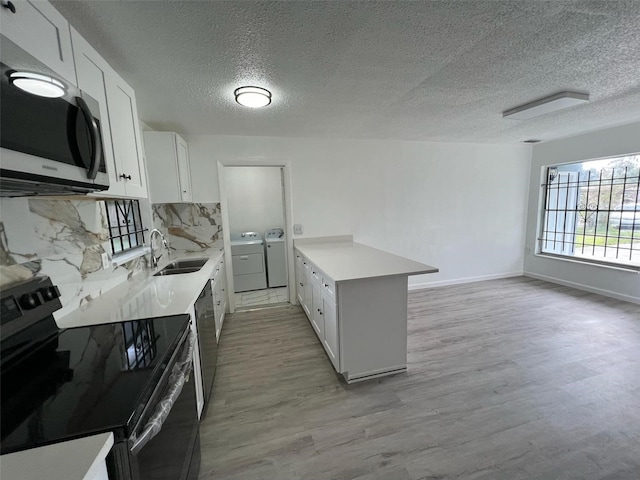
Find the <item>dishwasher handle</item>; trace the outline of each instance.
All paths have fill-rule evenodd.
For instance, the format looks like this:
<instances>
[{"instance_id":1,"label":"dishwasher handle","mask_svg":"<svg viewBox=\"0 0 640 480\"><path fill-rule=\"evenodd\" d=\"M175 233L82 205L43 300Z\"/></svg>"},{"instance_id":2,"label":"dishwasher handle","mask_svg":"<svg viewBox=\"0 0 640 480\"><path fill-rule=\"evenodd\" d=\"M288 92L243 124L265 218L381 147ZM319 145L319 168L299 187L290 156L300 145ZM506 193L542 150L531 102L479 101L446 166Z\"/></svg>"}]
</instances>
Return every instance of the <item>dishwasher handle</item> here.
<instances>
[{"instance_id":1,"label":"dishwasher handle","mask_svg":"<svg viewBox=\"0 0 640 480\"><path fill-rule=\"evenodd\" d=\"M185 352L180 359L177 360L173 367L168 380L170 386L167 393L163 399L159 401L153 413L141 434L137 436L135 434L130 440L130 451L133 455L137 455L146 444L159 433L174 404L180 395L187 380L192 367L193 349L194 351L196 337L195 333L191 330L188 340L188 345Z\"/></svg>"}]
</instances>

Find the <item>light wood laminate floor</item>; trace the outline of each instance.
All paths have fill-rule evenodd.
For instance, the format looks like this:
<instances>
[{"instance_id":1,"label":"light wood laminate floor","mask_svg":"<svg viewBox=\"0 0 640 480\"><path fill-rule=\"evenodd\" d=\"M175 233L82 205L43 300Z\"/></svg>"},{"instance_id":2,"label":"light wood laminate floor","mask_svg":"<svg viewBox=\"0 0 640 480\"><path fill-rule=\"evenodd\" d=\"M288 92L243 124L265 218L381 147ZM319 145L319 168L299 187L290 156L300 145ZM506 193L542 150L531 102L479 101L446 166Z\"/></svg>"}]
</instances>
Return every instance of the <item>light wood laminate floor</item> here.
<instances>
[{"instance_id":1,"label":"light wood laminate floor","mask_svg":"<svg viewBox=\"0 0 640 480\"><path fill-rule=\"evenodd\" d=\"M640 306L528 278L522 277L416 291L409 295L408 373L348 386L338 378L300 307L292 306L229 315L224 325L212 403L201 425L202 457L200 479L383 479L387 480L420 479L640 479Z\"/></svg>"}]
</instances>

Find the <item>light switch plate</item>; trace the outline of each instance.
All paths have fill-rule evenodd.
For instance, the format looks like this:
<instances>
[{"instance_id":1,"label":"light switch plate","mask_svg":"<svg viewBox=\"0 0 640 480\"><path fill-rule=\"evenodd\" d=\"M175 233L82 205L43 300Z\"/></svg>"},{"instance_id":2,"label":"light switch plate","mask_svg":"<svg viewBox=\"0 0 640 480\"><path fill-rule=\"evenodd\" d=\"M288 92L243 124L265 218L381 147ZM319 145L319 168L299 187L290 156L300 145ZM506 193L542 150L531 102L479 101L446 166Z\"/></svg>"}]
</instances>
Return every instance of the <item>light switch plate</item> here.
<instances>
[{"instance_id":1,"label":"light switch plate","mask_svg":"<svg viewBox=\"0 0 640 480\"><path fill-rule=\"evenodd\" d=\"M109 268L110 266L110 260L109 255L107 252L103 252L101 256L102 262L102 266L105 270Z\"/></svg>"},{"instance_id":2,"label":"light switch plate","mask_svg":"<svg viewBox=\"0 0 640 480\"><path fill-rule=\"evenodd\" d=\"M294 224L294 234L300 235L303 234L304 230L302 225L300 224Z\"/></svg>"}]
</instances>

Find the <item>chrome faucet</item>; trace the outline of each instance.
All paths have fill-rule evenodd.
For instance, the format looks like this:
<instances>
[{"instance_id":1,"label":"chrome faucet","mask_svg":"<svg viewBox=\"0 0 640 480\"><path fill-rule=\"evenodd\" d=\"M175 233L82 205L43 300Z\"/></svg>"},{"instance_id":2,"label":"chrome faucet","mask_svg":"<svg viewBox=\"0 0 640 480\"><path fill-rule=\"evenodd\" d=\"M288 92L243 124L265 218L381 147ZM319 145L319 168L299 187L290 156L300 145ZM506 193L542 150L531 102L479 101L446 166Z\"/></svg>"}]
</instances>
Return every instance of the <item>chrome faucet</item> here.
<instances>
[{"instance_id":1,"label":"chrome faucet","mask_svg":"<svg viewBox=\"0 0 640 480\"><path fill-rule=\"evenodd\" d=\"M149 239L151 251L151 267L156 269L158 262L162 256L162 254L155 256L155 250L153 246L153 239L155 234L159 235L162 241L162 245L167 251L170 256L167 242L163 233L159 230L154 228L150 233Z\"/></svg>"}]
</instances>

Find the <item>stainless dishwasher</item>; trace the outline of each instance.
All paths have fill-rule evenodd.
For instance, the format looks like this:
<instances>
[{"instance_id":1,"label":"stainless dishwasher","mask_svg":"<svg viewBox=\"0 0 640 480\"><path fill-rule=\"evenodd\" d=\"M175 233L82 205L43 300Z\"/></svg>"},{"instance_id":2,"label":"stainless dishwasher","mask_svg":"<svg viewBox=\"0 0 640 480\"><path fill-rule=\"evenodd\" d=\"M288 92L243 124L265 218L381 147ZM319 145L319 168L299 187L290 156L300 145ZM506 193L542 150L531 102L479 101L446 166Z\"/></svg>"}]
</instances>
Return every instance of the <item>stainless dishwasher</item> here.
<instances>
[{"instance_id":1,"label":"stainless dishwasher","mask_svg":"<svg viewBox=\"0 0 640 480\"><path fill-rule=\"evenodd\" d=\"M195 304L195 313L198 336L204 396L205 403L202 415L206 414L207 409L211 395L216 370L218 351L216 335L215 316L213 294L211 281L208 281L199 296Z\"/></svg>"}]
</instances>

